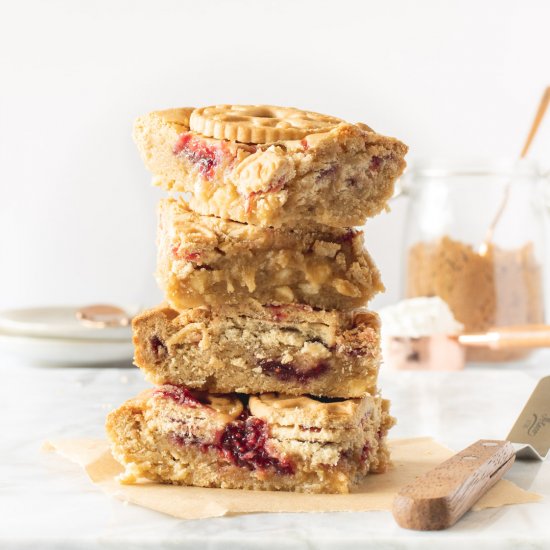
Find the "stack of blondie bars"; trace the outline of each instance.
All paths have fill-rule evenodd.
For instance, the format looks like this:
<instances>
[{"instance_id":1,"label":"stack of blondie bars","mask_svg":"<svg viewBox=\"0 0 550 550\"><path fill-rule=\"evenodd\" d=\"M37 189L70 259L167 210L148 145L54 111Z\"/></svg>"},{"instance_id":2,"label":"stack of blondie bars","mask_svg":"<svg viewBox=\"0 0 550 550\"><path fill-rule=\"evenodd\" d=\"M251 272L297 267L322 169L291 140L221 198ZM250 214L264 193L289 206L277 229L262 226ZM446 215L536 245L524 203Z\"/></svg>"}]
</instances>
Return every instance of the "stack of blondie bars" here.
<instances>
[{"instance_id":1,"label":"stack of blondie bars","mask_svg":"<svg viewBox=\"0 0 550 550\"><path fill-rule=\"evenodd\" d=\"M384 437L394 421L376 387L380 356L378 316L362 308L383 287L378 270L364 248L362 232L352 228L384 209L405 164L406 145L378 134L362 123L350 124L336 118L297 109L268 106L221 105L203 108L182 108L150 113L136 121L134 137L146 166L155 174L155 183L174 193L160 202L159 213L157 278L167 302L133 319L135 362L154 387L112 411L106 423L114 455L126 468L122 480L132 483L141 477L160 482L212 487L311 492L347 492L369 472L383 472L390 460Z\"/></svg>"}]
</instances>

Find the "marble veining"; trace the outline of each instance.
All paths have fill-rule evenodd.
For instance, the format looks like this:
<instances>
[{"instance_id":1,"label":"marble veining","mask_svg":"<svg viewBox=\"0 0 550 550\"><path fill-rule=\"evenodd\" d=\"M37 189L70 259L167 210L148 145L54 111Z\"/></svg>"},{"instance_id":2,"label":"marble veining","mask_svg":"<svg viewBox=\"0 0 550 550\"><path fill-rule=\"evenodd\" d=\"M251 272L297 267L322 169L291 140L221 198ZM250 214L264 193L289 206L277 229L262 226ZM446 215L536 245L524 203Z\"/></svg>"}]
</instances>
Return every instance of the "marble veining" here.
<instances>
[{"instance_id":1,"label":"marble veining","mask_svg":"<svg viewBox=\"0 0 550 550\"><path fill-rule=\"evenodd\" d=\"M489 548L510 549L519 545L540 548L550 548L550 463L517 462L506 477L522 487L544 494L543 502L467 514L456 526L446 532L420 533L399 529L388 512L311 514L259 514L192 521L179 520L109 498L91 484L79 467L40 449L45 439L67 437L102 437L104 417L108 411L147 386L137 368L54 368L34 367L9 356L0 356L1 385L0 448L0 548L135 548L222 549L272 548L299 549L434 548L455 549L470 544L477 549ZM457 450L480 438L504 438L539 377L550 373L547 355L540 355L540 360L522 368L469 368L463 372L390 372L382 370L380 383L386 396L393 400L393 412L400 420L392 433L393 438L428 435Z\"/></svg>"}]
</instances>

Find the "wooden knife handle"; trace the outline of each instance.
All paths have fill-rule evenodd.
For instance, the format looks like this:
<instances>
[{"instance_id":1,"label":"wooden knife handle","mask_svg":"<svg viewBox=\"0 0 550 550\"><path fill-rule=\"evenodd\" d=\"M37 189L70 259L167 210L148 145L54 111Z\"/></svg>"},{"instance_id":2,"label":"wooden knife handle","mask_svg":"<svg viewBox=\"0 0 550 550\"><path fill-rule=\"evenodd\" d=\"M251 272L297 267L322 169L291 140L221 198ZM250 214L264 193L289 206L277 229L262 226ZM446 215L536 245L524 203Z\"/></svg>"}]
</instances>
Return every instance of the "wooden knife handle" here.
<instances>
[{"instance_id":1,"label":"wooden knife handle","mask_svg":"<svg viewBox=\"0 0 550 550\"><path fill-rule=\"evenodd\" d=\"M450 527L490 488L505 474L515 460L515 451L510 441L488 440L480 440L428 472L418 477L411 483L400 490L393 501L392 512L397 523L403 528L419 530L438 530Z\"/></svg>"}]
</instances>

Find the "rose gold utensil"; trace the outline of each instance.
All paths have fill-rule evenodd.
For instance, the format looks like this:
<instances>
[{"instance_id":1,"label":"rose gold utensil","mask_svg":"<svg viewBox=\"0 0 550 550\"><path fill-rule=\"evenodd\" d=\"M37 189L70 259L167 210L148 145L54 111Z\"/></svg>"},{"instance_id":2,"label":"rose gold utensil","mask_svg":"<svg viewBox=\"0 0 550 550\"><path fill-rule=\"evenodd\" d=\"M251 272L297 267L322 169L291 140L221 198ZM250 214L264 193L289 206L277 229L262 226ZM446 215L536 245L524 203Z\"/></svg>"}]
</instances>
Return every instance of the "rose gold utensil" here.
<instances>
[{"instance_id":1,"label":"rose gold utensil","mask_svg":"<svg viewBox=\"0 0 550 550\"><path fill-rule=\"evenodd\" d=\"M525 325L523 326L513 326L492 328L483 333L477 333L463 334L458 336L458 342L464 346L471 347L487 347L492 349L513 348L533 348L550 347L550 325Z\"/></svg>"},{"instance_id":2,"label":"rose gold utensil","mask_svg":"<svg viewBox=\"0 0 550 550\"><path fill-rule=\"evenodd\" d=\"M544 118L547 109L550 102L550 85L544 92L540 101L539 106L527 137L519 157L521 159L525 158L537 133L541 123ZM508 202L510 193L511 184L509 181L506 186L503 198L499 207L488 229L484 240L481 244L478 250L479 254L483 256L487 253L489 246L493 239L495 229L499 222Z\"/></svg>"},{"instance_id":3,"label":"rose gold utensil","mask_svg":"<svg viewBox=\"0 0 550 550\"><path fill-rule=\"evenodd\" d=\"M419 337L402 337L394 336L386 337L385 362L394 369L401 370L458 370L463 368L465 363L465 348L484 348L496 350L512 350L532 348L545 348L550 347L550 325L523 325L492 328L485 332L454 335L434 335Z\"/></svg>"},{"instance_id":4,"label":"rose gold utensil","mask_svg":"<svg viewBox=\"0 0 550 550\"><path fill-rule=\"evenodd\" d=\"M76 311L76 318L81 321L84 325L97 328L101 328L121 326L127 326L131 323L131 318L126 311L119 307L107 304L95 304L93 305L85 306Z\"/></svg>"}]
</instances>

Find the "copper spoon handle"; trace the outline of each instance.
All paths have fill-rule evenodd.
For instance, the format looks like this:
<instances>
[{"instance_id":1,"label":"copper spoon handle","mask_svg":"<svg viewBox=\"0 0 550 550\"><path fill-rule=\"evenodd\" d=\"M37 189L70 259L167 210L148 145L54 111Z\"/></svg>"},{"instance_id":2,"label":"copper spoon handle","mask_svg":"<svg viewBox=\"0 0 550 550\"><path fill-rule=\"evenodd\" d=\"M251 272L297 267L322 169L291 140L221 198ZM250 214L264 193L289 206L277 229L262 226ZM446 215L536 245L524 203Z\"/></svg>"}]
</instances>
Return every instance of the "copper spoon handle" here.
<instances>
[{"instance_id":1,"label":"copper spoon handle","mask_svg":"<svg viewBox=\"0 0 550 550\"><path fill-rule=\"evenodd\" d=\"M468 347L487 347L495 349L504 348L533 348L550 347L550 325L524 325L521 326L495 327L483 333L471 333L458 336L459 343Z\"/></svg>"}]
</instances>

